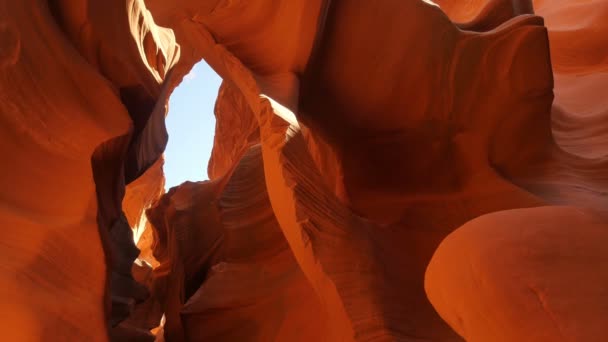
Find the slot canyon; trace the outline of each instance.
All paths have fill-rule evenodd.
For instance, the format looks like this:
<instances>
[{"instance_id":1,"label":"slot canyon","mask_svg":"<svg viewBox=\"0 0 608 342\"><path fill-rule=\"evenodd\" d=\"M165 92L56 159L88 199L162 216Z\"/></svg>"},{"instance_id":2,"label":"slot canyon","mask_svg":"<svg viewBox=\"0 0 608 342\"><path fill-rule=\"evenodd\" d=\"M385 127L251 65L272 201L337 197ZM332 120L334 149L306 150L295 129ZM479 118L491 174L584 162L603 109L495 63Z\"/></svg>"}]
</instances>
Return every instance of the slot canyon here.
<instances>
[{"instance_id":1,"label":"slot canyon","mask_svg":"<svg viewBox=\"0 0 608 342\"><path fill-rule=\"evenodd\" d=\"M507 342L608 341L608 0L0 0L0 196L0 326L4 341L350 341ZM222 78L213 113L216 120L213 148L206 171L210 180L186 182L165 192L163 165L168 136L165 124L170 96L197 62L204 61Z\"/></svg>"}]
</instances>

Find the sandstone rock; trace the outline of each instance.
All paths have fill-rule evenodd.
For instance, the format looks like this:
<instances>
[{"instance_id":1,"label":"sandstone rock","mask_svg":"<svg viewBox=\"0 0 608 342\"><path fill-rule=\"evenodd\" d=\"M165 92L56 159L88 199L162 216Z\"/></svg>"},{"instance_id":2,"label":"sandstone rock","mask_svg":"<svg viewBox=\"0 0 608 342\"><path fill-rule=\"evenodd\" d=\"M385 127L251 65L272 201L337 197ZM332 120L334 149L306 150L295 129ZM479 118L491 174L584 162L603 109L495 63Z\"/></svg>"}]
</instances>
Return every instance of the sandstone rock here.
<instances>
[{"instance_id":1,"label":"sandstone rock","mask_svg":"<svg viewBox=\"0 0 608 342\"><path fill-rule=\"evenodd\" d=\"M125 195L122 201L122 207L126 217L133 232L133 238L139 250L139 258L154 267L158 266L158 262L154 258L152 254L153 237L152 229L145 214L145 210L149 208L164 192L164 181L163 168L164 160L162 157L140 177L126 187Z\"/></svg>"},{"instance_id":2,"label":"sandstone rock","mask_svg":"<svg viewBox=\"0 0 608 342\"><path fill-rule=\"evenodd\" d=\"M0 222L5 228L1 240L0 295L3 299L0 309L4 339L18 341L47 339L50 335L59 340L103 340L107 334L103 301L106 279L104 256L96 218L98 208L90 159L96 147L104 141L128 133L130 117L108 82L80 56L62 35L45 3L32 1L0 1L1 52L0 63L0 152L6 157L0 172Z\"/></svg>"},{"instance_id":3,"label":"sandstone rock","mask_svg":"<svg viewBox=\"0 0 608 342\"><path fill-rule=\"evenodd\" d=\"M259 143L259 128L257 120L238 90L234 85L224 82L220 87L215 109L216 125L214 144L208 166L208 170L209 178L213 180L223 176L235 165L246 150L253 145Z\"/></svg>"},{"instance_id":4,"label":"sandstone rock","mask_svg":"<svg viewBox=\"0 0 608 342\"><path fill-rule=\"evenodd\" d=\"M0 283L2 330L8 340L160 340L349 341L353 340L504 341L606 340L602 323L608 321L604 251L608 218L607 102L602 93L607 84L606 3L600 0L473 0L343 1L266 0L244 1L214 0L0 1L0 151L7 165L0 169L0 223L6 227L0 241ZM163 195L162 156L168 137L164 125L168 97L192 66L203 57L224 79L215 108L216 134L206 182L187 182Z\"/></svg>"},{"instance_id":5,"label":"sandstone rock","mask_svg":"<svg viewBox=\"0 0 608 342\"><path fill-rule=\"evenodd\" d=\"M154 228L154 245L153 254L160 264L155 270L155 283L154 294L160 302L166 319L164 326L165 337L169 340L184 340L184 334L180 314L180 310L185 302L196 290L205 277L207 271L219 257L221 251L218 247L222 237L218 209L214 206L210 205L216 196L217 183L207 183L203 186L197 186L198 183L186 182L179 187L173 188L155 204L152 208L148 209L148 217Z\"/></svg>"},{"instance_id":6,"label":"sandstone rock","mask_svg":"<svg viewBox=\"0 0 608 342\"><path fill-rule=\"evenodd\" d=\"M482 216L467 223L443 241L430 262L426 275L426 287L430 300L444 319L468 341L603 341L605 337L605 321L608 316L608 291L608 274L603 266L608 262L608 254L604 246L608 238L608 227L602 219L576 208L556 206L502 211Z\"/></svg>"},{"instance_id":7,"label":"sandstone rock","mask_svg":"<svg viewBox=\"0 0 608 342\"><path fill-rule=\"evenodd\" d=\"M169 30L157 28L142 1L84 2L77 1L23 2L1 1L0 6L0 68L0 119L3 132L0 147L11 166L2 168L2 212L0 219L4 225L14 227L5 238L3 251L6 269L0 276L3 297L11 299L2 305L3 329L10 340L106 340L108 324L117 320L111 314L111 298L121 298L110 294L111 290L123 291L136 285L129 273L134 247L129 226L123 219L121 204L124 186L146 170L161 155L166 139L164 132L164 107L170 91L176 84L165 77L177 58L178 50ZM123 296L120 302L131 302Z\"/></svg>"}]
</instances>

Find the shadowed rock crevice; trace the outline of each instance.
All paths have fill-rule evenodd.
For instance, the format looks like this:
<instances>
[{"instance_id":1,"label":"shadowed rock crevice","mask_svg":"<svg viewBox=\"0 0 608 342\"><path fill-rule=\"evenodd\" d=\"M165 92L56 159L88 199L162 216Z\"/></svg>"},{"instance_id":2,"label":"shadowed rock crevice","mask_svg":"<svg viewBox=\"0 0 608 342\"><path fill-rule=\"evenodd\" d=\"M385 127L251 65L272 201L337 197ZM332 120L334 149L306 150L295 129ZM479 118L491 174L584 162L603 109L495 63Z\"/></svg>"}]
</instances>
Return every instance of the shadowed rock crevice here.
<instances>
[{"instance_id":1,"label":"shadowed rock crevice","mask_svg":"<svg viewBox=\"0 0 608 342\"><path fill-rule=\"evenodd\" d=\"M164 80L166 72L177 60L179 50L171 34L156 26L142 1L113 1L101 8L98 2L49 1L49 7L56 21L66 36L86 61L110 82L132 121L130 132L126 135L109 140L97 148L91 159L99 206L98 217L101 238L106 255L108 293L106 301L106 309L110 327L115 327L132 313L136 304L140 303L148 297L148 290L134 279L131 273L133 262L140 253L135 245L131 228L122 210L122 204L126 186L139 177L161 156L167 141L167 136L164 121L168 96L177 83L169 78ZM119 54L108 54L109 48L104 39L115 33L125 34L130 31L134 35L116 36L111 49L119 49ZM114 30L105 30L106 25L110 23L104 14L114 13Z\"/></svg>"}]
</instances>

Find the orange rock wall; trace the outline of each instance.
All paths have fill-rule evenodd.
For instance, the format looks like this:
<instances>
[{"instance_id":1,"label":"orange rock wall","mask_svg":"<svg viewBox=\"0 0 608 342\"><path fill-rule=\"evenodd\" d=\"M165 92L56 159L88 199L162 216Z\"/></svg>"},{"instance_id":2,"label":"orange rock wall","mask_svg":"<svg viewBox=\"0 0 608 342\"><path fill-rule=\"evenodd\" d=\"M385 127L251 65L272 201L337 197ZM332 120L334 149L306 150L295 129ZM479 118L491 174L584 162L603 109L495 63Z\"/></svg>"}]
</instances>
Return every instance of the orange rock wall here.
<instances>
[{"instance_id":1,"label":"orange rock wall","mask_svg":"<svg viewBox=\"0 0 608 342\"><path fill-rule=\"evenodd\" d=\"M550 340L563 329L558 325L543 325L543 331L533 336L516 321L469 319L465 327L449 318L457 302L461 311L475 307L459 292L449 292L451 282L456 287L461 278L437 278L443 268L457 274L465 265L439 265L438 259L452 231L476 218L489 213L517 213L524 209L565 203L604 216L605 200L597 191L606 188L600 173L607 168L601 159L585 159L567 150L556 126L556 108L560 101L559 80L554 104L553 81L559 77L559 66L550 60L557 48L550 39L555 35L534 12L532 1L439 2L448 17L435 5L419 1L362 3L354 1L323 3L318 8L313 44L303 71L298 63L276 60L274 69L267 67L264 48L246 44L254 34L236 20L228 27L218 19L231 12L237 19L242 5L222 3L213 11L189 8L206 30L188 31L191 38L198 35L200 53L225 79L240 89L241 98L219 96L216 110L246 103L240 122L228 133L218 117L216 144L210 168L228 169L241 147L247 145L250 130L241 131L251 111L258 121L268 195L277 220L301 269L319 297L332 328L325 337L329 340L408 339L414 337L440 341L460 340L485 341L503 337L507 340ZM599 338L587 314L566 316L567 322ZM547 320L547 311L529 311L529 327ZM537 219L559 228L547 215L526 216L532 230ZM506 313L524 304L505 300L497 311ZM312 32L307 25L290 39L306 39ZM585 302L591 299L563 294L563 301ZM600 306L589 307L602 320L608 316ZM281 20L262 16L266 26L278 25ZM597 290L589 295L600 303L607 301ZM438 300L436 287L450 294ZM526 261L518 259L511 265L520 264L525 274ZM466 320L466 311L453 314ZM192 297L190 301L204 301L202 297ZM587 222L574 216L572 222ZM528 305L538 305L532 296ZM507 258L514 253L504 250ZM447 257L453 263L460 259Z\"/></svg>"},{"instance_id":2,"label":"orange rock wall","mask_svg":"<svg viewBox=\"0 0 608 342\"><path fill-rule=\"evenodd\" d=\"M0 150L7 164L0 171L0 221L6 228L0 243L1 328L8 340L225 341L351 341L355 340L436 341L604 341L608 307L605 245L608 241L606 130L607 101L603 96L608 70L608 7L604 1L478 0L339 1L269 0L241 1L206 0L0 1ZM190 68L203 57L224 79L215 108L216 134L208 171L211 181L182 184L163 195L162 155L167 139L164 122L168 97ZM164 314L161 326L150 333Z\"/></svg>"},{"instance_id":3,"label":"orange rock wall","mask_svg":"<svg viewBox=\"0 0 608 342\"><path fill-rule=\"evenodd\" d=\"M1 305L2 327L7 340L106 340L112 327L128 314L128 308L148 294L131 276L131 265L138 252L133 242L131 230L121 207L126 184L136 179L161 156L167 138L163 123L167 98L182 76L169 72L180 56L172 31L157 27L142 1L1 1L0 7L0 119L3 132L0 147L7 160L1 175L2 212L0 221L10 229L2 240L3 268L0 283L3 298L9 298Z\"/></svg>"}]
</instances>

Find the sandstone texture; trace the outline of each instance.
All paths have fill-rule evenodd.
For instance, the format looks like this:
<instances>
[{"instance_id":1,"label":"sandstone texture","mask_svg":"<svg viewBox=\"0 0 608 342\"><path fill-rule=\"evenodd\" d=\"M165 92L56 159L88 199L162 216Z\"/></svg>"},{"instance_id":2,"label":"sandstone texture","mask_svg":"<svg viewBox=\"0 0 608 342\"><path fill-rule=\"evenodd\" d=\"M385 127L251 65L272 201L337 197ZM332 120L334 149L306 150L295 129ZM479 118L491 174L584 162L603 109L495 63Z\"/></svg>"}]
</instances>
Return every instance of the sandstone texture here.
<instances>
[{"instance_id":1,"label":"sandstone texture","mask_svg":"<svg viewBox=\"0 0 608 342\"><path fill-rule=\"evenodd\" d=\"M0 322L5 340L18 341L520 341L607 341L608 337L608 98L608 2L601 0L332 0L23 0L0 0L0 152L4 159L0 177L0 305ZM195 63L203 59L223 78L215 106L216 131L205 182L188 182L164 192L163 155L168 136L164 124L169 96Z\"/></svg>"}]
</instances>

